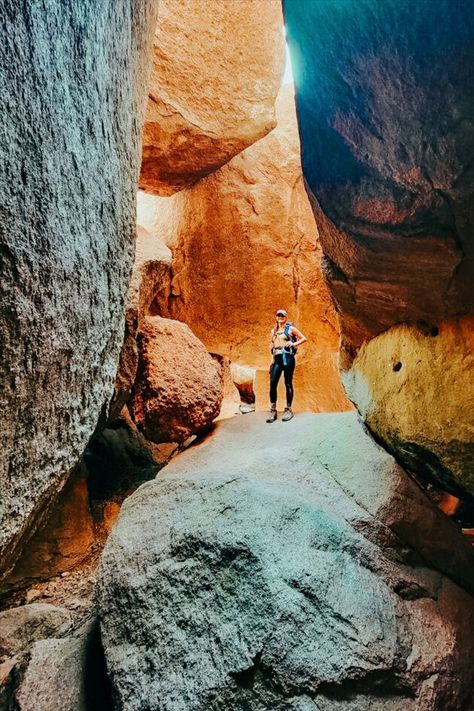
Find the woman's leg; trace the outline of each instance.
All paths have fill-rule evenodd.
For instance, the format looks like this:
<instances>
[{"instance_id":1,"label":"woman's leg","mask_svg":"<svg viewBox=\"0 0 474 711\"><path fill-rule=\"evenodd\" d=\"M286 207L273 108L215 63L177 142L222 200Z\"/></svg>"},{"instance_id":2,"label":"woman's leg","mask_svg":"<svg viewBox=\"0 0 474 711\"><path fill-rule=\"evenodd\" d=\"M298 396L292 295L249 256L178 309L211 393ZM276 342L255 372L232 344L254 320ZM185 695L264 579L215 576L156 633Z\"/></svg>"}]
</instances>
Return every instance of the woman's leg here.
<instances>
[{"instance_id":1,"label":"woman's leg","mask_svg":"<svg viewBox=\"0 0 474 711\"><path fill-rule=\"evenodd\" d=\"M272 406L276 406L277 400L277 387L283 370L282 357L277 355L275 358L270 370L270 402Z\"/></svg>"},{"instance_id":2,"label":"woman's leg","mask_svg":"<svg viewBox=\"0 0 474 711\"><path fill-rule=\"evenodd\" d=\"M294 395L293 380L293 376L295 368L295 360L294 356L290 356L286 365L283 367L286 391L286 398L287 408L291 408L292 403Z\"/></svg>"}]
</instances>

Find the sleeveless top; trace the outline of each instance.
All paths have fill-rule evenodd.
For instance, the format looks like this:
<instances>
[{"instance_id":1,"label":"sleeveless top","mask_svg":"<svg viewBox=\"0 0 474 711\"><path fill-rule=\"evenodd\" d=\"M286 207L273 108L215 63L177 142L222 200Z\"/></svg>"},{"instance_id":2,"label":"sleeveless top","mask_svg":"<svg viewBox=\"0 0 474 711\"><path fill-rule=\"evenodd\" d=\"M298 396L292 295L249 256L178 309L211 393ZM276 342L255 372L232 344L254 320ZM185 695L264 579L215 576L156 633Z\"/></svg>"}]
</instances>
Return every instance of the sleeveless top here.
<instances>
[{"instance_id":1,"label":"sleeveless top","mask_svg":"<svg viewBox=\"0 0 474 711\"><path fill-rule=\"evenodd\" d=\"M283 329L279 329L276 333L274 332L272 340L272 351L274 355L281 354L283 350L283 348L291 343L291 339L287 337L284 332L284 327Z\"/></svg>"}]
</instances>

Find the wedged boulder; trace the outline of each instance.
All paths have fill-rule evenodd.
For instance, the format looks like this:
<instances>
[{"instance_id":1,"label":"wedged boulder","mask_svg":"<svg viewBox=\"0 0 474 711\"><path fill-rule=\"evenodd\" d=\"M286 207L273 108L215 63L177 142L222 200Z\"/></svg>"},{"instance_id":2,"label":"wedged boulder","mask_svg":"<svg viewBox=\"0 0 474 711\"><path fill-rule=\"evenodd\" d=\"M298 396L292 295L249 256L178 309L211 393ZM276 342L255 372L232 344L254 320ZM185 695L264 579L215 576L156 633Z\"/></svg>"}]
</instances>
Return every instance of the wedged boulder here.
<instances>
[{"instance_id":1,"label":"wedged boulder","mask_svg":"<svg viewBox=\"0 0 474 711\"><path fill-rule=\"evenodd\" d=\"M0 275L2 312L0 322L0 430L2 434L0 536L0 572L11 567L23 542L40 520L83 451L111 397L123 333L124 302L132 265L135 230L135 193L139 167L143 104L148 78L149 49L156 20L156 0L145 0L93 3L82 0L40 4L6 1L0 30L2 95L0 192L2 196L2 210Z\"/></svg>"},{"instance_id":2,"label":"wedged boulder","mask_svg":"<svg viewBox=\"0 0 474 711\"><path fill-rule=\"evenodd\" d=\"M219 413L223 395L223 387L219 367L186 324L157 316L145 318L138 336L139 358L139 368L132 405L134 421L147 439L153 442L182 442L190 436L208 428Z\"/></svg>"},{"instance_id":3,"label":"wedged boulder","mask_svg":"<svg viewBox=\"0 0 474 711\"><path fill-rule=\"evenodd\" d=\"M462 497L467 492L474 496L474 317L467 317L458 321L447 321L424 331L408 326L395 326L362 346L350 369L344 376L344 383L350 397L356 404L370 429L409 469L419 472L437 485Z\"/></svg>"},{"instance_id":4,"label":"wedged boulder","mask_svg":"<svg viewBox=\"0 0 474 711\"><path fill-rule=\"evenodd\" d=\"M169 195L188 186L218 168L244 149L267 134L275 125L274 105L283 71L284 51L281 4L278 0L206 0L160 0L159 14L154 43L153 63L143 140L143 153L140 183L141 189L160 195Z\"/></svg>"},{"instance_id":5,"label":"wedged boulder","mask_svg":"<svg viewBox=\"0 0 474 711\"><path fill-rule=\"evenodd\" d=\"M159 314L167 317L167 302L170 289L172 254L170 249L162 241L139 225L137 231L135 258L131 279L127 295L125 319L125 333L119 360L119 366L116 377L114 397L109 409L109 420L112 421L118 418L123 407L130 399L138 369L138 358L137 335L143 320L149 314Z\"/></svg>"},{"instance_id":6,"label":"wedged boulder","mask_svg":"<svg viewBox=\"0 0 474 711\"><path fill-rule=\"evenodd\" d=\"M173 461L155 481L145 484L127 500L102 556L99 575L99 605L105 654L118 705L130 711L146 708L163 711L243 709L254 711L329 711L373 709L380 711L468 711L474 678L474 599L473 551L456 526L432 505L423 493L367 434L353 412L330 415L307 415L269 427L257 414L220 423L211 437Z\"/></svg>"},{"instance_id":7,"label":"wedged boulder","mask_svg":"<svg viewBox=\"0 0 474 711\"><path fill-rule=\"evenodd\" d=\"M352 355L367 333L372 336L399 322L432 321L464 314L474 309L474 257L472 200L474 189L474 87L471 69L474 62L474 14L471 4L424 0L409 4L391 0L375 4L369 1L332 3L285 0L284 9L289 44L296 61L296 96L302 148L303 171L309 188L318 202L317 217L330 285L343 316L343 334Z\"/></svg>"},{"instance_id":8,"label":"wedged boulder","mask_svg":"<svg viewBox=\"0 0 474 711\"><path fill-rule=\"evenodd\" d=\"M298 366L295 373L295 406L300 409L323 410L339 410L351 408L339 380L338 367L339 328L337 317L321 270L318 232L304 186L301 170L299 141L292 86L282 87L276 106L278 125L271 133L237 156L229 163L191 188L170 198L174 205L175 242L170 312L173 317L186 322L210 351L227 356L232 362L259 369L259 376L265 380L265 398L257 397L257 405L267 407L270 332L273 327L276 308L286 308L291 318L307 337L308 341L298 354Z\"/></svg>"}]
</instances>

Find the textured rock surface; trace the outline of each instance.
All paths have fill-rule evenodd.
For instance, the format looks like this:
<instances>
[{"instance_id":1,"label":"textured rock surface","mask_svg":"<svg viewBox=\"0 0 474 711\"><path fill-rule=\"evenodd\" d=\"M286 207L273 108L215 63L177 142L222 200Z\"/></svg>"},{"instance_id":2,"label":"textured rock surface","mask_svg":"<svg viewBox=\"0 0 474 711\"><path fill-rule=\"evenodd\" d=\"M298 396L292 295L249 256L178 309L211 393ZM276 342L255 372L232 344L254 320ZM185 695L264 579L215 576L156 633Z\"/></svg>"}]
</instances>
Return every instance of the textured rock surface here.
<instances>
[{"instance_id":1,"label":"textured rock surface","mask_svg":"<svg viewBox=\"0 0 474 711\"><path fill-rule=\"evenodd\" d=\"M156 194L169 195L191 184L221 166L245 148L269 132L275 125L274 104L283 70L284 58L281 5L279 0L170 0L160 0L159 18L154 41L154 55L144 133L140 187Z\"/></svg>"},{"instance_id":2,"label":"textured rock surface","mask_svg":"<svg viewBox=\"0 0 474 711\"><path fill-rule=\"evenodd\" d=\"M149 441L156 442L184 441L187 437L209 427L219 413L223 392L219 366L213 360L203 345L194 335L186 324L157 316L144 319L138 339L140 362L133 402L133 417L138 427Z\"/></svg>"},{"instance_id":3,"label":"textured rock surface","mask_svg":"<svg viewBox=\"0 0 474 711\"><path fill-rule=\"evenodd\" d=\"M36 642L32 649L31 654L15 694L16 708L21 711L87 711L98 709L105 711L112 709L96 623L90 622L83 626L72 635L61 639L46 639Z\"/></svg>"},{"instance_id":4,"label":"textured rock surface","mask_svg":"<svg viewBox=\"0 0 474 711\"><path fill-rule=\"evenodd\" d=\"M155 0L90 2L53 1L47 5L9 1L3 6L1 71L3 79L0 135L4 153L0 178L2 201L0 281L2 309L0 324L0 429L2 433L0 544L2 567L8 567L16 556L19 541L64 482L66 474L77 461L95 427L101 411L111 397L123 332L124 301L133 258L135 191L139 165L142 102L146 89L149 48L156 19Z\"/></svg>"},{"instance_id":5,"label":"textured rock surface","mask_svg":"<svg viewBox=\"0 0 474 711\"><path fill-rule=\"evenodd\" d=\"M344 316L343 336L356 347L367 332L373 335L398 322L431 321L468 312L474 307L474 259L472 198L474 185L474 86L471 69L474 59L474 15L471 4L424 0L409 5L396 0L329 3L294 0L284 2L290 49L294 52L298 112L302 144L303 171L307 181L329 221L318 220L332 290Z\"/></svg>"},{"instance_id":6,"label":"textured rock surface","mask_svg":"<svg viewBox=\"0 0 474 711\"><path fill-rule=\"evenodd\" d=\"M270 330L274 325L274 312L283 306L309 339L298 355L298 365L295 376L296 407L318 410L341 410L349 407L339 379L337 360L339 338L338 323L327 287L321 273L318 233L303 184L299 154L299 145L292 89L288 85L281 90L277 105L278 127L267 136L234 158L228 165L172 198L177 237L174 252L171 315L187 323L209 350L227 356L234 362L262 369L266 394L256 403L266 407L267 402Z\"/></svg>"},{"instance_id":7,"label":"textured rock surface","mask_svg":"<svg viewBox=\"0 0 474 711\"><path fill-rule=\"evenodd\" d=\"M127 296L125 323L125 335L120 355L119 366L116 379L114 396L110 409L109 418L114 421L119 415L123 406L130 398L137 373L138 361L137 335L144 317L151 314L167 315L166 308L170 287L170 270L172 258L172 254L170 250L165 244L139 225L138 227L134 266Z\"/></svg>"},{"instance_id":8,"label":"textured rock surface","mask_svg":"<svg viewBox=\"0 0 474 711\"><path fill-rule=\"evenodd\" d=\"M104 647L119 706L131 711L146 708L165 711L244 709L255 711L362 711L436 711L469 709L473 678L474 601L447 576L473 591L473 551L454 524L441 514L391 458L366 435L353 412L333 415L307 415L268 427L257 414L220 423L211 437L173 461L154 482L147 483L126 501L101 559L99 600Z\"/></svg>"},{"instance_id":9,"label":"textured rock surface","mask_svg":"<svg viewBox=\"0 0 474 711\"><path fill-rule=\"evenodd\" d=\"M455 485L461 485L474 496L474 317L467 317L461 320L442 323L434 330L423 333L416 329L406 326L394 327L373 339L362 347L344 379L345 386L351 398L357 405L372 432L410 468L428 476L444 489L460 493Z\"/></svg>"},{"instance_id":10,"label":"textured rock surface","mask_svg":"<svg viewBox=\"0 0 474 711\"><path fill-rule=\"evenodd\" d=\"M138 230L144 230L152 236L152 238L172 249L175 247L176 234L175 227L175 223L178 218L174 213L173 208L176 203L172 200L147 193L141 190L137 191L137 220Z\"/></svg>"},{"instance_id":11,"label":"textured rock surface","mask_svg":"<svg viewBox=\"0 0 474 711\"><path fill-rule=\"evenodd\" d=\"M49 604L35 603L6 610L0 613L0 658L12 656L22 652L28 652L36 641L49 637L58 637L66 633L72 622L71 614L68 610Z\"/></svg>"}]
</instances>

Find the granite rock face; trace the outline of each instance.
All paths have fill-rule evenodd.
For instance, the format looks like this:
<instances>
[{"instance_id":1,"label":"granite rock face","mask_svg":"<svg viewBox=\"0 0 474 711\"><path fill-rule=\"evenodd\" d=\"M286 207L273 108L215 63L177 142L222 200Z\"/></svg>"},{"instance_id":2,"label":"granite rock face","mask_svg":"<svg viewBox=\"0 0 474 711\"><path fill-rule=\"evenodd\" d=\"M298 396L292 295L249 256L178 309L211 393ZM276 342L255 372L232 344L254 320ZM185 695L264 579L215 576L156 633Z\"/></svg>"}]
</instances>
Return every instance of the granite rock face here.
<instances>
[{"instance_id":1,"label":"granite rock face","mask_svg":"<svg viewBox=\"0 0 474 711\"><path fill-rule=\"evenodd\" d=\"M309 188L327 219L318 222L330 285L343 316L343 334L349 347L359 346L362 340L400 322L434 321L467 313L474 308L474 257L472 200L474 185L474 85L471 68L474 61L474 14L471 4L424 0L409 5L395 0L328 3L287 0L284 5L290 47L294 56L303 169Z\"/></svg>"},{"instance_id":2,"label":"granite rock face","mask_svg":"<svg viewBox=\"0 0 474 711\"><path fill-rule=\"evenodd\" d=\"M146 90L150 44L156 21L156 0L105 2L54 0L47 5L9 1L3 6L1 71L3 79L0 139L5 151L0 176L2 200L0 280L2 310L0 324L0 429L2 433L0 544L1 568L8 568L14 560L25 533L31 531L77 461L97 423L100 413L111 397L123 332L124 302L132 265L135 228L135 193L139 167L143 100Z\"/></svg>"},{"instance_id":3,"label":"granite rock face","mask_svg":"<svg viewBox=\"0 0 474 711\"><path fill-rule=\"evenodd\" d=\"M156 316L145 318L138 336L139 365L132 406L133 418L140 431L152 442L182 442L190 436L208 428L219 412L223 396L223 386L219 368L200 341L194 335L186 324Z\"/></svg>"},{"instance_id":4,"label":"granite rock face","mask_svg":"<svg viewBox=\"0 0 474 711\"><path fill-rule=\"evenodd\" d=\"M155 480L144 485L126 501L102 556L99 578L99 604L104 647L117 705L130 711L146 708L163 711L246 709L252 711L359 711L370 708L379 711L467 711L472 697L474 602L467 590L473 591L473 551L452 522L440 513L388 455L369 438L353 412L330 415L304 415L288 423L267 424L255 413L219 424L212 436L174 460Z\"/></svg>"},{"instance_id":5,"label":"granite rock face","mask_svg":"<svg viewBox=\"0 0 474 711\"><path fill-rule=\"evenodd\" d=\"M275 126L274 105L283 71L284 53L281 4L278 0L173 0L160 0L159 17L155 35L153 64L143 141L143 157L140 180L140 188L158 195L170 195L214 171L248 146L264 136Z\"/></svg>"},{"instance_id":6,"label":"granite rock face","mask_svg":"<svg viewBox=\"0 0 474 711\"><path fill-rule=\"evenodd\" d=\"M241 153L226 165L191 188L171 197L176 232L170 312L173 317L186 322L211 352L220 353L236 363L257 369L257 405L266 407L268 398L268 369L270 361L270 332L275 324L275 311L279 308L287 309L290 317L309 340L299 351L295 376L295 407L301 409L338 411L350 407L341 384L338 371L339 326L333 304L321 270L321 253L317 229L304 187L301 168L293 89L289 85L282 88L276 104L277 126L271 133Z\"/></svg>"}]
</instances>

